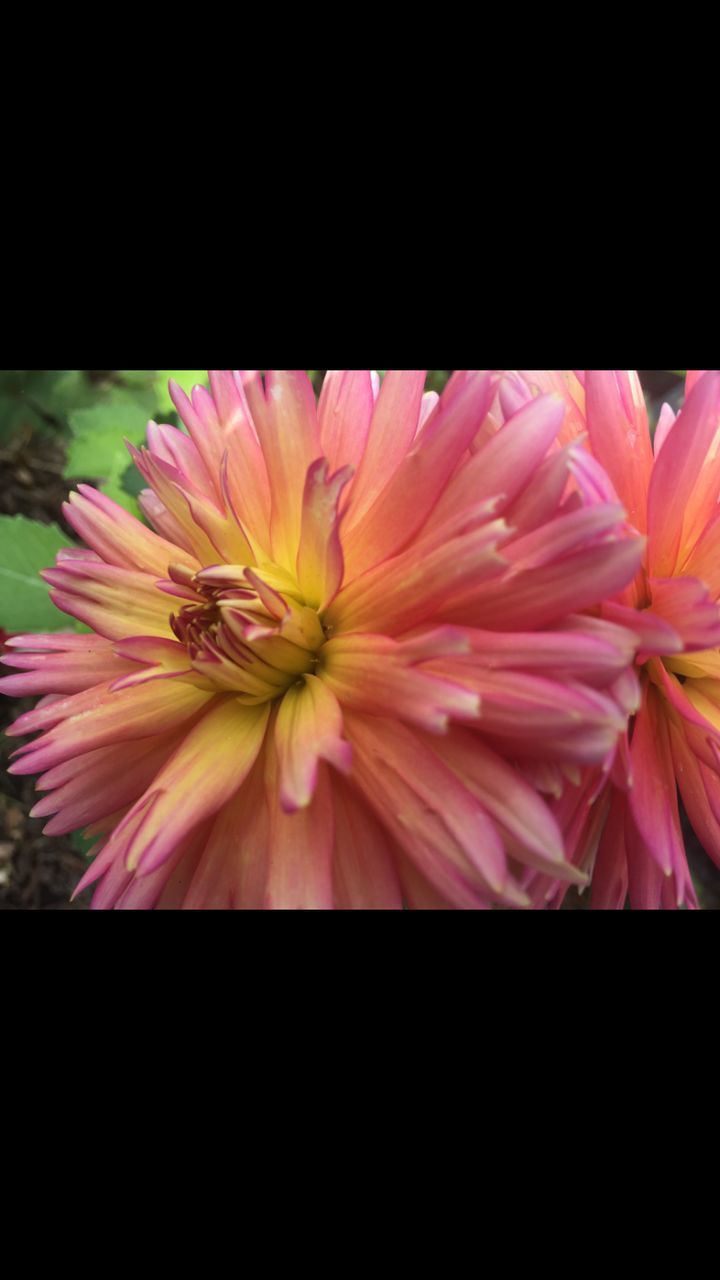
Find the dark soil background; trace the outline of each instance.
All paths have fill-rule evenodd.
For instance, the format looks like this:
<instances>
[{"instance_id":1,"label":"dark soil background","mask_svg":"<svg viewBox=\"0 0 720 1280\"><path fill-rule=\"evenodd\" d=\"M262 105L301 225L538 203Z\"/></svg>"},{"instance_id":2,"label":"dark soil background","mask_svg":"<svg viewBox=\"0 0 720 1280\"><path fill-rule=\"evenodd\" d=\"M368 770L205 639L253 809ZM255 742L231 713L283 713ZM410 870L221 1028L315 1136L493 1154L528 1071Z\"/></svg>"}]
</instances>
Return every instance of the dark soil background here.
<instances>
[{"instance_id":1,"label":"dark soil background","mask_svg":"<svg viewBox=\"0 0 720 1280\"><path fill-rule=\"evenodd\" d=\"M0 696L0 910L87 910L89 893L73 904L70 898L87 865L82 840L76 837L48 838L42 835L43 820L32 819L28 816L36 800L33 778L13 778L6 772L9 757L17 742L6 738L3 731L18 714L32 705L32 701L14 703ZM46 523L55 522L70 532L64 524L61 508L71 485L63 478L65 450L62 434L39 433L31 421L20 425L14 436L0 446L0 515L23 515ZM704 909L720 909L720 873L705 855L691 830L687 828L688 855L698 894ZM667 398L676 408L682 395L682 384L673 375L655 371L641 371L642 381L654 405ZM587 902L573 894L566 906L582 910ZM433 371L432 384L442 386L444 371ZM0 617L0 652L6 638Z\"/></svg>"},{"instance_id":2,"label":"dark soil background","mask_svg":"<svg viewBox=\"0 0 720 1280\"><path fill-rule=\"evenodd\" d=\"M70 898L87 865L85 858L71 837L50 839L42 835L43 821L27 817L37 800L33 778L14 778L6 772L10 754L18 744L5 736L3 730L23 711L31 708L35 700L13 701L0 696L0 910L61 910L86 909L87 901L71 903ZM22 515L44 522L56 522L69 531L62 518L62 505L67 496L68 486L63 477L65 451L61 441L22 426L18 433L0 452L0 515ZM0 629L0 652L4 647L5 633Z\"/></svg>"}]
</instances>

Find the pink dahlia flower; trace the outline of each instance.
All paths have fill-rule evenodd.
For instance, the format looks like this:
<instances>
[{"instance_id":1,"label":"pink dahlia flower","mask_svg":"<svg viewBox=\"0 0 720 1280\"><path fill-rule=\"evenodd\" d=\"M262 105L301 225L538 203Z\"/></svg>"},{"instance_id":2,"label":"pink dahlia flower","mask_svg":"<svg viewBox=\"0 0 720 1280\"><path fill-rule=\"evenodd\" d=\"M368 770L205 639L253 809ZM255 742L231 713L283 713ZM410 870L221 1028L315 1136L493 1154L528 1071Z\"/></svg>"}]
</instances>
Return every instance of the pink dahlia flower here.
<instances>
[{"instance_id":1,"label":"pink dahlia flower","mask_svg":"<svg viewBox=\"0 0 720 1280\"><path fill-rule=\"evenodd\" d=\"M565 787L552 807L565 832L569 857L578 867L593 875L592 906L604 909L621 909L629 896L633 908L652 909L697 905L686 857L678 799L678 788L690 821L704 849L720 865L720 383L717 371L689 373L686 401L677 419L668 405L664 406L652 444L643 392L636 373L621 371L554 372L527 371L507 377L501 398L511 410L551 391L563 395L567 408L563 439L582 443L574 466L588 501L608 502L618 495L635 530L646 538L646 553L633 583L603 603L602 617L636 630L639 648L637 662L642 694L640 707L609 771L584 770L579 787ZM559 906L565 886L540 875L525 884L537 904L545 900Z\"/></svg>"},{"instance_id":2,"label":"pink dahlia flower","mask_svg":"<svg viewBox=\"0 0 720 1280\"><path fill-rule=\"evenodd\" d=\"M530 902L519 881L525 866L574 883L585 877L566 861L561 830L533 784L549 769L575 771L607 760L626 725L634 637L617 623L582 616L585 609L622 589L638 570L643 543L628 536L618 502L588 503L569 489L572 456L553 451L566 414L562 397L544 395L511 415L501 431L488 415L498 380L490 371L457 372L441 399L424 393L424 372L341 372L328 373L318 405L305 372L210 372L211 392L171 390L186 431L150 424L147 449L131 452L148 486L141 503L152 530L86 485L70 498L66 516L88 548L63 552L47 577L56 605L93 632L14 638L9 663L22 671L2 681L5 693L45 696L10 732L40 735L17 752L14 773L37 773L49 835L85 828L99 841L80 889L95 883L95 908L360 908L524 906Z\"/></svg>"}]
</instances>

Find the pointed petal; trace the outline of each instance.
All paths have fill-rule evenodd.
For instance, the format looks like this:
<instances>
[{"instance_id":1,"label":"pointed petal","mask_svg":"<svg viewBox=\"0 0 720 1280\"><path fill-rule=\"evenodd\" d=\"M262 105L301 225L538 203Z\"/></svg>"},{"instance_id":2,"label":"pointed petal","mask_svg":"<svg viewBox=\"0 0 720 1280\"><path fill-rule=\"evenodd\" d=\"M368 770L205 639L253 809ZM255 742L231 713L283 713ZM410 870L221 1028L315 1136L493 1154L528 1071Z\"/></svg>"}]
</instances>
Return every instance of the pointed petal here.
<instances>
[{"instance_id":1,"label":"pointed petal","mask_svg":"<svg viewBox=\"0 0 720 1280\"><path fill-rule=\"evenodd\" d=\"M153 871L170 857L181 838L212 816L238 792L254 763L263 744L270 707L243 707L233 697L223 697L214 701L206 713L185 737L177 750L155 779L150 790L113 832L110 843L129 869L144 874Z\"/></svg>"},{"instance_id":2,"label":"pointed petal","mask_svg":"<svg viewBox=\"0 0 720 1280\"><path fill-rule=\"evenodd\" d=\"M399 850L395 857L395 862L402 890L404 904L406 909L416 911L448 911L457 909L454 901L443 894L424 876L414 862ZM473 899L467 909L478 910L492 910L492 903L478 894Z\"/></svg>"},{"instance_id":3,"label":"pointed petal","mask_svg":"<svg viewBox=\"0 0 720 1280\"><path fill-rule=\"evenodd\" d=\"M86 648L58 653L46 652L24 653L13 650L0 660L3 665L21 669L22 673L0 679L0 692L8 696L35 696L39 694L74 694L119 678L131 671L131 664L118 658L111 643L88 635Z\"/></svg>"},{"instance_id":4,"label":"pointed petal","mask_svg":"<svg viewBox=\"0 0 720 1280\"><path fill-rule=\"evenodd\" d=\"M524 407L476 453L449 483L432 516L432 523L439 523L453 513L483 499L502 498L497 510L500 515L519 497L537 471L561 428L565 410L564 402L558 396L543 396Z\"/></svg>"},{"instance_id":5,"label":"pointed petal","mask_svg":"<svg viewBox=\"0 0 720 1280\"><path fill-rule=\"evenodd\" d=\"M628 876L628 891L630 903L633 910L663 910L666 886L672 884L671 879L664 874L654 857L652 852L634 820L631 808L626 808L625 836L624 834Z\"/></svg>"},{"instance_id":6,"label":"pointed petal","mask_svg":"<svg viewBox=\"0 0 720 1280\"><path fill-rule=\"evenodd\" d=\"M560 443L566 445L585 433L586 429L586 401L583 375L577 371L518 371L534 396L542 394L557 394L564 400L566 411L565 419L560 437Z\"/></svg>"},{"instance_id":7,"label":"pointed petal","mask_svg":"<svg viewBox=\"0 0 720 1280\"><path fill-rule=\"evenodd\" d=\"M541 527L507 543L503 550L504 556L513 567L515 573L532 570L561 559L566 555L585 546L597 545L615 532L622 523L624 516L623 508L614 505L596 504L561 514Z\"/></svg>"},{"instance_id":8,"label":"pointed petal","mask_svg":"<svg viewBox=\"0 0 720 1280\"><path fill-rule=\"evenodd\" d=\"M711 517L717 513L717 499L720 488L720 373L710 372L701 379L688 398L655 464L648 498L649 564L651 575L661 578L672 577L698 541Z\"/></svg>"},{"instance_id":9,"label":"pointed petal","mask_svg":"<svg viewBox=\"0 0 720 1280\"><path fill-rule=\"evenodd\" d=\"M340 540L339 506L342 493L352 476L351 470L346 468L332 476L328 475L328 461L321 458L309 468L304 491L300 546L297 555L297 579L307 605L318 610L324 610L334 598L342 583L344 570L343 551Z\"/></svg>"},{"instance_id":10,"label":"pointed petal","mask_svg":"<svg viewBox=\"0 0 720 1280\"><path fill-rule=\"evenodd\" d=\"M616 594L631 581L640 568L644 551L644 541L639 538L627 538L586 548L540 568L513 574L511 591L506 576L486 582L442 610L442 620L459 626L476 625L480 627L505 630L539 628L554 624L568 613L577 613Z\"/></svg>"},{"instance_id":11,"label":"pointed petal","mask_svg":"<svg viewBox=\"0 0 720 1280\"><path fill-rule=\"evenodd\" d=\"M348 523L349 528L359 521L389 481L410 447L415 437L419 421L426 376L426 371L388 371L383 380L373 414L365 450L356 475L349 504Z\"/></svg>"},{"instance_id":12,"label":"pointed petal","mask_svg":"<svg viewBox=\"0 0 720 1280\"><path fill-rule=\"evenodd\" d=\"M311 804L317 783L319 760L326 760L342 772L348 772L353 761L350 746L343 738L343 719L340 704L326 683L315 676L307 675L301 683L290 688L283 698L278 711L275 728L275 738L280 780L280 799L283 809L290 814Z\"/></svg>"},{"instance_id":13,"label":"pointed petal","mask_svg":"<svg viewBox=\"0 0 720 1280\"><path fill-rule=\"evenodd\" d=\"M610 601L602 604L603 617L634 632L643 656L679 654L683 651L684 645L682 638L672 626L652 609L634 609L629 606Z\"/></svg>"},{"instance_id":14,"label":"pointed petal","mask_svg":"<svg viewBox=\"0 0 720 1280\"><path fill-rule=\"evenodd\" d=\"M52 588L51 597L60 609L88 625L99 634L113 640L140 634L170 637L171 600L157 588L156 581L151 575L92 561L64 560L54 569L47 570L41 575Z\"/></svg>"},{"instance_id":15,"label":"pointed petal","mask_svg":"<svg viewBox=\"0 0 720 1280\"><path fill-rule=\"evenodd\" d=\"M677 885L685 862L685 853L680 823L675 776L667 721L662 712L662 704L657 691L649 685L646 689L644 704L636 719L631 746L631 755L633 774L633 788L630 794L630 806L633 818L654 859L665 876L675 875Z\"/></svg>"},{"instance_id":16,"label":"pointed petal","mask_svg":"<svg viewBox=\"0 0 720 1280\"><path fill-rule=\"evenodd\" d=\"M490 406L494 389L494 376L488 371L473 371L460 392L441 404L432 421L418 437L370 509L365 512L361 521L350 526L344 540L347 575L349 580L401 551L421 529L446 488L451 476L483 423Z\"/></svg>"},{"instance_id":17,"label":"pointed petal","mask_svg":"<svg viewBox=\"0 0 720 1280\"><path fill-rule=\"evenodd\" d=\"M720 599L720 508L715 515L711 516L697 541L687 554L680 553L678 569L683 573L701 580L705 585L714 601Z\"/></svg>"},{"instance_id":18,"label":"pointed petal","mask_svg":"<svg viewBox=\"0 0 720 1280\"><path fill-rule=\"evenodd\" d=\"M720 867L720 821L717 811L718 775L709 775L708 780L715 788L715 807L710 800L705 780L708 772L693 752L683 731L676 724L670 724L670 741L675 772L684 806L694 831L704 849L716 864Z\"/></svg>"},{"instance_id":19,"label":"pointed petal","mask_svg":"<svg viewBox=\"0 0 720 1280\"><path fill-rule=\"evenodd\" d=\"M655 458L658 457L677 419L676 413L672 409L666 402L662 407L659 417L657 426L653 442L653 446Z\"/></svg>"},{"instance_id":20,"label":"pointed petal","mask_svg":"<svg viewBox=\"0 0 720 1280\"><path fill-rule=\"evenodd\" d=\"M103 748L85 755L70 763L74 766L72 776L35 806L32 816L43 817L54 815L43 831L47 835L63 835L89 826L134 804L146 790L178 745L177 734L168 734L134 745L131 753L124 744ZM52 774L46 774L42 780L44 788Z\"/></svg>"},{"instance_id":21,"label":"pointed petal","mask_svg":"<svg viewBox=\"0 0 720 1280\"><path fill-rule=\"evenodd\" d=\"M105 685L60 702L46 711L36 711L18 721L12 729L18 733L33 732L42 727L41 716L53 727L41 738L27 745L10 772L25 774L44 771L76 756L113 744L137 741L171 731L196 715L212 700L212 695L178 681L160 681L110 694Z\"/></svg>"},{"instance_id":22,"label":"pointed petal","mask_svg":"<svg viewBox=\"0 0 720 1280\"><path fill-rule=\"evenodd\" d=\"M361 462L366 446L375 404L370 371L327 371L324 381L318 407L322 452L328 460L331 473L349 465L356 470Z\"/></svg>"},{"instance_id":23,"label":"pointed petal","mask_svg":"<svg viewBox=\"0 0 720 1280\"><path fill-rule=\"evenodd\" d=\"M182 558L188 564L188 554L183 555L174 544L160 537L106 496L87 485L80 484L77 492L71 493L63 509L67 520L87 546L98 553L107 564L129 569L136 569L158 577L166 576L170 564ZM199 570L199 562L189 556L189 566Z\"/></svg>"},{"instance_id":24,"label":"pointed petal","mask_svg":"<svg viewBox=\"0 0 720 1280\"><path fill-rule=\"evenodd\" d=\"M477 663L488 670L521 670L563 680L584 681L601 688L611 683L633 661L638 642L630 629L599 619L569 617L555 630L531 632L496 632L470 628L461 630ZM469 659L465 665L472 666Z\"/></svg>"},{"instance_id":25,"label":"pointed petal","mask_svg":"<svg viewBox=\"0 0 720 1280\"><path fill-rule=\"evenodd\" d=\"M346 716L346 731L355 751L353 778L385 827L432 884L456 906L472 908L488 895L501 900L510 886L503 846L494 825L472 794L416 733L393 721L367 718L355 713Z\"/></svg>"},{"instance_id":26,"label":"pointed petal","mask_svg":"<svg viewBox=\"0 0 720 1280\"><path fill-rule=\"evenodd\" d=\"M182 903L184 910L261 910L264 904L269 862L269 815L265 797L264 762L261 755L236 797L227 803L218 814Z\"/></svg>"},{"instance_id":27,"label":"pointed petal","mask_svg":"<svg viewBox=\"0 0 720 1280\"><path fill-rule=\"evenodd\" d=\"M599 845L592 876L591 909L596 910L623 910L628 892L628 872L625 842L626 812L626 797L615 791L609 813Z\"/></svg>"},{"instance_id":28,"label":"pointed petal","mask_svg":"<svg viewBox=\"0 0 720 1280\"><path fill-rule=\"evenodd\" d=\"M330 780L326 766L320 766L312 804L293 814L287 814L280 803L278 762L274 751L268 750L267 793L270 813L269 866L265 902L266 909L285 910L333 910L334 896L332 862L335 824Z\"/></svg>"},{"instance_id":29,"label":"pointed petal","mask_svg":"<svg viewBox=\"0 0 720 1280\"><path fill-rule=\"evenodd\" d=\"M450 717L474 718L479 712L479 699L471 690L436 676L416 666L412 647L399 644L387 637L361 634L332 638L322 650L321 671L323 681L333 692L343 706L381 716L395 715L431 732L442 733L447 731ZM430 645L430 652L424 651L424 657L435 656Z\"/></svg>"},{"instance_id":30,"label":"pointed petal","mask_svg":"<svg viewBox=\"0 0 720 1280\"><path fill-rule=\"evenodd\" d=\"M260 416L254 416L270 483L272 507L272 543L274 560L284 568L294 573L301 528L305 479L309 468L322 454L314 393L309 378L303 370L291 371L269 371L266 378L266 395L264 408Z\"/></svg>"},{"instance_id":31,"label":"pointed petal","mask_svg":"<svg viewBox=\"0 0 720 1280\"><path fill-rule=\"evenodd\" d=\"M720 607L709 595L706 586L694 577L664 579L648 578L648 584L651 594L653 613L664 619L682 639L684 648L687 652L698 651L720 646Z\"/></svg>"},{"instance_id":32,"label":"pointed petal","mask_svg":"<svg viewBox=\"0 0 720 1280\"><path fill-rule=\"evenodd\" d=\"M498 545L508 537L508 531L504 521L490 521L468 533L451 539L425 554L412 548L388 563L370 570L343 589L328 611L327 624L337 632L370 631L397 635L416 627L437 614L471 585L474 590L479 590L481 582L501 575L507 564L497 551ZM461 625L467 621L462 612Z\"/></svg>"},{"instance_id":33,"label":"pointed petal","mask_svg":"<svg viewBox=\"0 0 720 1280\"><path fill-rule=\"evenodd\" d=\"M258 440L244 386L239 374L228 371L210 371L210 380L221 428L224 449L228 459L228 483L233 507L241 524L256 549L262 548L267 555L270 551L270 521L271 509L270 486L266 465Z\"/></svg>"},{"instance_id":34,"label":"pointed petal","mask_svg":"<svg viewBox=\"0 0 720 1280\"><path fill-rule=\"evenodd\" d=\"M647 528L647 499L653 456L644 397L637 374L631 371L586 371L585 387L587 428L593 453L607 472L621 501L626 508L630 524L643 534Z\"/></svg>"},{"instance_id":35,"label":"pointed petal","mask_svg":"<svg viewBox=\"0 0 720 1280\"><path fill-rule=\"evenodd\" d=\"M685 398L687 399L698 383L707 371L697 370L699 371L687 371L685 386Z\"/></svg>"},{"instance_id":36,"label":"pointed petal","mask_svg":"<svg viewBox=\"0 0 720 1280\"><path fill-rule=\"evenodd\" d=\"M355 790L340 780L334 780L333 790L335 814L335 843L333 859L333 872L336 908L342 910L403 910L402 891L395 864L390 837Z\"/></svg>"},{"instance_id":37,"label":"pointed petal","mask_svg":"<svg viewBox=\"0 0 720 1280\"><path fill-rule=\"evenodd\" d=\"M199 504L207 501L202 489L185 473L146 450L128 447L137 468L150 487L150 496L141 495L140 506L160 531L202 565L213 564L217 559L217 551L207 534L195 521L189 503L190 497ZM176 559L182 561L185 557L178 555Z\"/></svg>"},{"instance_id":38,"label":"pointed petal","mask_svg":"<svg viewBox=\"0 0 720 1280\"><path fill-rule=\"evenodd\" d=\"M455 728L447 737L438 741L436 751L479 801L485 810L499 826L512 855L524 863L574 883L585 883L585 879L566 861L562 834L556 821L537 793L521 776L518 771L489 749L469 730Z\"/></svg>"}]
</instances>

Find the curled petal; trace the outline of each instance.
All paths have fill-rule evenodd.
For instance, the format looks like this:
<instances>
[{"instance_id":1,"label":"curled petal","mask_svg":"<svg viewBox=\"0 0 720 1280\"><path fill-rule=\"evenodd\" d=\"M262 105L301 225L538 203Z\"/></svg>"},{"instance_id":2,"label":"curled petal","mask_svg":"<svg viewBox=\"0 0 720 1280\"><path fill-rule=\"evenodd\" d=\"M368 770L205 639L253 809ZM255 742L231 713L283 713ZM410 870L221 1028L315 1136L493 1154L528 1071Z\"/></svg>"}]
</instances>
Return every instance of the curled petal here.
<instances>
[{"instance_id":1,"label":"curled petal","mask_svg":"<svg viewBox=\"0 0 720 1280\"><path fill-rule=\"evenodd\" d=\"M344 570L343 551L340 540L340 525L339 506L342 492L352 477L352 470L347 467L330 478L327 459L320 459L309 468L304 491L300 544L297 556L297 579L307 605L321 611L331 603L341 586Z\"/></svg>"},{"instance_id":2,"label":"curled petal","mask_svg":"<svg viewBox=\"0 0 720 1280\"><path fill-rule=\"evenodd\" d=\"M349 772L352 761L351 747L343 738L343 719L340 704L326 683L315 676L307 675L303 681L288 690L279 707L275 728L275 738L280 780L279 796L283 809L290 814L311 804L317 784L319 760L326 760L342 772Z\"/></svg>"},{"instance_id":3,"label":"curled petal","mask_svg":"<svg viewBox=\"0 0 720 1280\"><path fill-rule=\"evenodd\" d=\"M301 529L305 480L309 468L322 454L315 399L307 373L299 371L271 371L267 374L264 403L260 412L253 413L269 478L272 510L271 523L273 556L277 564L294 572Z\"/></svg>"}]
</instances>

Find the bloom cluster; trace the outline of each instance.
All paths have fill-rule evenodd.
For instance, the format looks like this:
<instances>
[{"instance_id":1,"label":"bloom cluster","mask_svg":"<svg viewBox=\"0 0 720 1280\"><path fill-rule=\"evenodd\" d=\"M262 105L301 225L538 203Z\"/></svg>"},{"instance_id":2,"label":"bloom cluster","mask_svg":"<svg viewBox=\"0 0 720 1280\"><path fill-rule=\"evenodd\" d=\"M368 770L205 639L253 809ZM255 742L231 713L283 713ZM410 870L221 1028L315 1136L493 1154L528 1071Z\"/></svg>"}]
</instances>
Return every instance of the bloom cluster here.
<instances>
[{"instance_id":1,"label":"bloom cluster","mask_svg":"<svg viewBox=\"0 0 720 1280\"><path fill-rule=\"evenodd\" d=\"M720 861L720 373L693 373L678 419L665 407L653 441L639 380L628 372L458 371L441 397L426 393L424 371L330 371L318 401L305 371L213 371L191 397L170 384L181 428L150 423L146 447L130 450L147 486L141 497L142 523L88 485L71 494L65 516L81 541L44 574L58 608L88 629L9 638L0 692L41 698L9 731L31 740L16 751L10 772L37 775L48 836L83 829L96 844L79 892L92 885L95 909L470 909L559 907L574 885L598 908L696 906L681 829L680 801L707 854Z\"/></svg>"}]
</instances>

